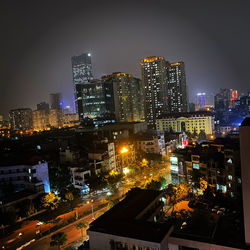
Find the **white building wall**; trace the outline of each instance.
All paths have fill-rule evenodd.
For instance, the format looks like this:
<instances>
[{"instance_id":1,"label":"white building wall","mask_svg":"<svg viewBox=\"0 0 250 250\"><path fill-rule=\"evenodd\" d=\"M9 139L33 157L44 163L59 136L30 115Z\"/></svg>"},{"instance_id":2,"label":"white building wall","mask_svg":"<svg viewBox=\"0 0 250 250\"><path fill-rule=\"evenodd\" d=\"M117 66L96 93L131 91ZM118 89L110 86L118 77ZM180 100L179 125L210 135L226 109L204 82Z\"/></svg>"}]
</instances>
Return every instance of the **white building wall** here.
<instances>
[{"instance_id":1,"label":"white building wall","mask_svg":"<svg viewBox=\"0 0 250 250\"><path fill-rule=\"evenodd\" d=\"M151 242L135 239L128 238L119 236L102 233L98 232L88 231L90 247L90 250L110 250L111 248L110 244L110 240L113 240L118 242L127 243L129 247L130 246L132 247L133 245L137 246L137 250L139 246L145 247L162 250L167 250L167 243L163 246L161 247L160 243Z\"/></svg>"}]
</instances>

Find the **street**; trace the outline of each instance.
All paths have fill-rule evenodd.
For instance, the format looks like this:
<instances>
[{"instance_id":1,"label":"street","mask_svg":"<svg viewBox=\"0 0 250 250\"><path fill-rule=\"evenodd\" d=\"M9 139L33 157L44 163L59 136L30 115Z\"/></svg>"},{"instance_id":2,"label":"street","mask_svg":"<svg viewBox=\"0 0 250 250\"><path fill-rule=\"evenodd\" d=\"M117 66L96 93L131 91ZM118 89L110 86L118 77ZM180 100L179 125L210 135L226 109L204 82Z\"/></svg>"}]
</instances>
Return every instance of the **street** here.
<instances>
[{"instance_id":1,"label":"street","mask_svg":"<svg viewBox=\"0 0 250 250\"><path fill-rule=\"evenodd\" d=\"M100 205L108 202L108 200L115 199L119 198L132 188L137 187L144 187L146 183L150 182L152 180L156 180L164 176L167 184L171 183L170 165L168 161L160 164L154 172L154 168L146 168L142 173L135 176L125 176L122 184L121 182L117 192L111 196L107 197L107 192L100 192L96 195L86 196L84 200L86 202L77 206L73 211L60 215L61 220L58 224L62 223L76 217L76 214L80 215L87 211L92 211L92 209L96 208ZM32 221L24 221L21 228L15 231L10 235L0 240L0 246L6 249L16 249L20 247L31 240L36 238L36 233L38 230L42 233L56 225L52 223L37 225L40 221L34 220ZM79 220L59 230L65 232L68 237L67 245L73 242L81 240L81 232L75 228L75 224L77 224L80 220ZM57 249L55 248L49 246L50 240L51 235L37 240L25 248L30 249ZM90 223L92 219L92 214L91 214L81 220L85 220ZM20 232L23 235L19 236Z\"/></svg>"}]
</instances>

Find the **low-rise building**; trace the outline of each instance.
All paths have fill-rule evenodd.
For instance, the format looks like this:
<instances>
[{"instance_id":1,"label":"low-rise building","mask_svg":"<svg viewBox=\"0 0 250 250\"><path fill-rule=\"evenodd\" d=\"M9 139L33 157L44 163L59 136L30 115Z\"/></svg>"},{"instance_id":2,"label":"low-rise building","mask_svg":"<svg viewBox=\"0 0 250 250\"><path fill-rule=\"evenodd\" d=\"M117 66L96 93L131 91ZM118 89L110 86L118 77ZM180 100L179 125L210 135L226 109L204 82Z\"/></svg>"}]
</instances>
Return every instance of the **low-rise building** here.
<instances>
[{"instance_id":1,"label":"low-rise building","mask_svg":"<svg viewBox=\"0 0 250 250\"><path fill-rule=\"evenodd\" d=\"M30 190L34 192L50 192L50 186L48 170L48 162L40 162L34 165L27 164L11 165L5 164L7 165L1 164L0 169L0 186L1 186L0 190L4 190L4 187L11 185L15 192L26 190ZM0 194L1 196L5 194Z\"/></svg>"},{"instance_id":2,"label":"low-rise building","mask_svg":"<svg viewBox=\"0 0 250 250\"><path fill-rule=\"evenodd\" d=\"M128 137L141 132L145 132L147 129L147 123L145 122L116 122L118 123L113 123L105 125L99 128L99 131L102 131L103 135L109 138L110 139L115 139L128 138Z\"/></svg>"},{"instance_id":3,"label":"low-rise building","mask_svg":"<svg viewBox=\"0 0 250 250\"><path fill-rule=\"evenodd\" d=\"M164 115L160 117L156 120L156 128L161 131L186 132L194 133L195 132L199 134L202 130L203 131L208 135L212 135L214 131L214 119L213 115L209 112L193 112L191 113L177 113Z\"/></svg>"},{"instance_id":4,"label":"low-rise building","mask_svg":"<svg viewBox=\"0 0 250 250\"><path fill-rule=\"evenodd\" d=\"M220 190L224 193L229 193L232 197L240 192L241 180L240 168L239 149L239 141L236 139L221 138L213 141L193 146L188 146L184 149L176 150L170 158L172 179L176 183L188 181L190 183L194 183L194 177L193 179L194 172L199 173L199 175L207 180L210 185L214 186L215 189Z\"/></svg>"},{"instance_id":5,"label":"low-rise building","mask_svg":"<svg viewBox=\"0 0 250 250\"><path fill-rule=\"evenodd\" d=\"M173 228L171 223L157 223L160 221L163 214L162 209L164 204L162 200L162 192L151 190L136 190L130 192L123 200L103 215L91 223L88 231L90 247L91 250L130 249L141 249L139 250L148 249L154 250L163 249L167 249L168 244L167 239Z\"/></svg>"},{"instance_id":6,"label":"low-rise building","mask_svg":"<svg viewBox=\"0 0 250 250\"><path fill-rule=\"evenodd\" d=\"M163 210L164 204L161 192L152 190L139 190L130 191L124 199L101 216L94 220L87 231L89 236L89 249L94 250L126 250L184 250L213 249L228 250L245 249L245 245L243 241L235 237L234 242L231 238L230 241L235 243L232 247L228 241L215 238L219 230L215 223L210 226L204 224L202 216L199 221L196 220L192 227L187 226L185 230L174 219L166 220Z\"/></svg>"},{"instance_id":7,"label":"low-rise building","mask_svg":"<svg viewBox=\"0 0 250 250\"><path fill-rule=\"evenodd\" d=\"M80 124L79 119L79 118L78 114L74 113L73 114L69 113L67 114L63 114L63 126L65 127L70 126L68 127L78 125Z\"/></svg>"},{"instance_id":8,"label":"low-rise building","mask_svg":"<svg viewBox=\"0 0 250 250\"><path fill-rule=\"evenodd\" d=\"M73 165L69 167L71 174L71 182L74 187L78 189L82 192L85 192L89 190L88 186L86 185L86 181L89 176L91 176L91 171L88 165L84 166L80 165Z\"/></svg>"},{"instance_id":9,"label":"low-rise building","mask_svg":"<svg viewBox=\"0 0 250 250\"><path fill-rule=\"evenodd\" d=\"M78 162L80 158L80 154L79 150L73 149L71 149L68 145L65 149L61 149L59 155L60 157L60 161L62 164L67 163L74 163Z\"/></svg>"},{"instance_id":10,"label":"low-rise building","mask_svg":"<svg viewBox=\"0 0 250 250\"><path fill-rule=\"evenodd\" d=\"M102 169L108 171L115 169L116 169L116 161L115 150L115 146L114 142L109 142L108 140L104 140L97 142L97 141L93 143L92 147L89 148L88 153L88 157L90 164L91 165L92 165L94 170L98 172L98 171Z\"/></svg>"},{"instance_id":11,"label":"low-rise building","mask_svg":"<svg viewBox=\"0 0 250 250\"><path fill-rule=\"evenodd\" d=\"M153 133L147 132L149 133L143 133L136 136L135 141L136 149L137 151L141 151L147 153L151 153L165 155L166 153L165 143L164 134L159 132L157 133Z\"/></svg>"}]
</instances>

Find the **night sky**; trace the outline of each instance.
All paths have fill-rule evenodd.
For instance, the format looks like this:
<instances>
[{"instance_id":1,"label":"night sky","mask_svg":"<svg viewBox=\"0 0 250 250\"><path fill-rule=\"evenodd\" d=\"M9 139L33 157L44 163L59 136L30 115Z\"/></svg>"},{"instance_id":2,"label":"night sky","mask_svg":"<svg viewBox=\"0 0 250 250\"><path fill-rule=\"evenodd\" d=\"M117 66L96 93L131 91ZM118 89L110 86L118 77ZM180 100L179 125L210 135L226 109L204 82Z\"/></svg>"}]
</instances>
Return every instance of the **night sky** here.
<instances>
[{"instance_id":1,"label":"night sky","mask_svg":"<svg viewBox=\"0 0 250 250\"><path fill-rule=\"evenodd\" d=\"M244 93L250 86L249 74L250 56L250 0L225 0L205 1L197 0L159 1L155 0L149 1L103 1L77 1L73 0L63 1L52 0L44 1L7 0L1 2L0 13L0 26L1 30L0 49L0 114L6 115L9 110L13 108L26 107L35 108L37 103L49 100L49 93L56 92L62 92L65 104L72 105L73 94L71 64L71 56L87 52L92 54L94 76L98 78L105 74L120 71L132 74L141 78L141 74L139 61L144 57L152 55L163 56L171 62L181 60L185 61L188 88L190 101L193 101L195 92L204 91L210 93L216 93L220 87L235 88Z\"/></svg>"}]
</instances>

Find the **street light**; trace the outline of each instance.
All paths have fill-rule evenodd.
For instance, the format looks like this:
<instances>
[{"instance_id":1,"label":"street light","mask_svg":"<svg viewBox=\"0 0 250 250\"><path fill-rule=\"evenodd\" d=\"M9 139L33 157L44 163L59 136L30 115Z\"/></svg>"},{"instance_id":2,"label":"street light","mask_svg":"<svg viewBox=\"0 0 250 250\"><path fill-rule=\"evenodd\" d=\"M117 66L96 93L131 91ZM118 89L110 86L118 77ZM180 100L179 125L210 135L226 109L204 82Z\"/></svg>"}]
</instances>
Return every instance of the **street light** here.
<instances>
[{"instance_id":1,"label":"street light","mask_svg":"<svg viewBox=\"0 0 250 250\"><path fill-rule=\"evenodd\" d=\"M121 151L121 154L123 154L129 151L128 150L126 147L123 147Z\"/></svg>"},{"instance_id":2,"label":"street light","mask_svg":"<svg viewBox=\"0 0 250 250\"><path fill-rule=\"evenodd\" d=\"M121 152L121 167L123 170L123 155L128 152L128 149L125 147L124 146L120 152Z\"/></svg>"},{"instance_id":3,"label":"street light","mask_svg":"<svg viewBox=\"0 0 250 250\"><path fill-rule=\"evenodd\" d=\"M93 200L92 198L91 202L92 215L92 219L95 220L94 213L93 204ZM87 201L87 204L91 203L90 202L91 201Z\"/></svg>"}]
</instances>

